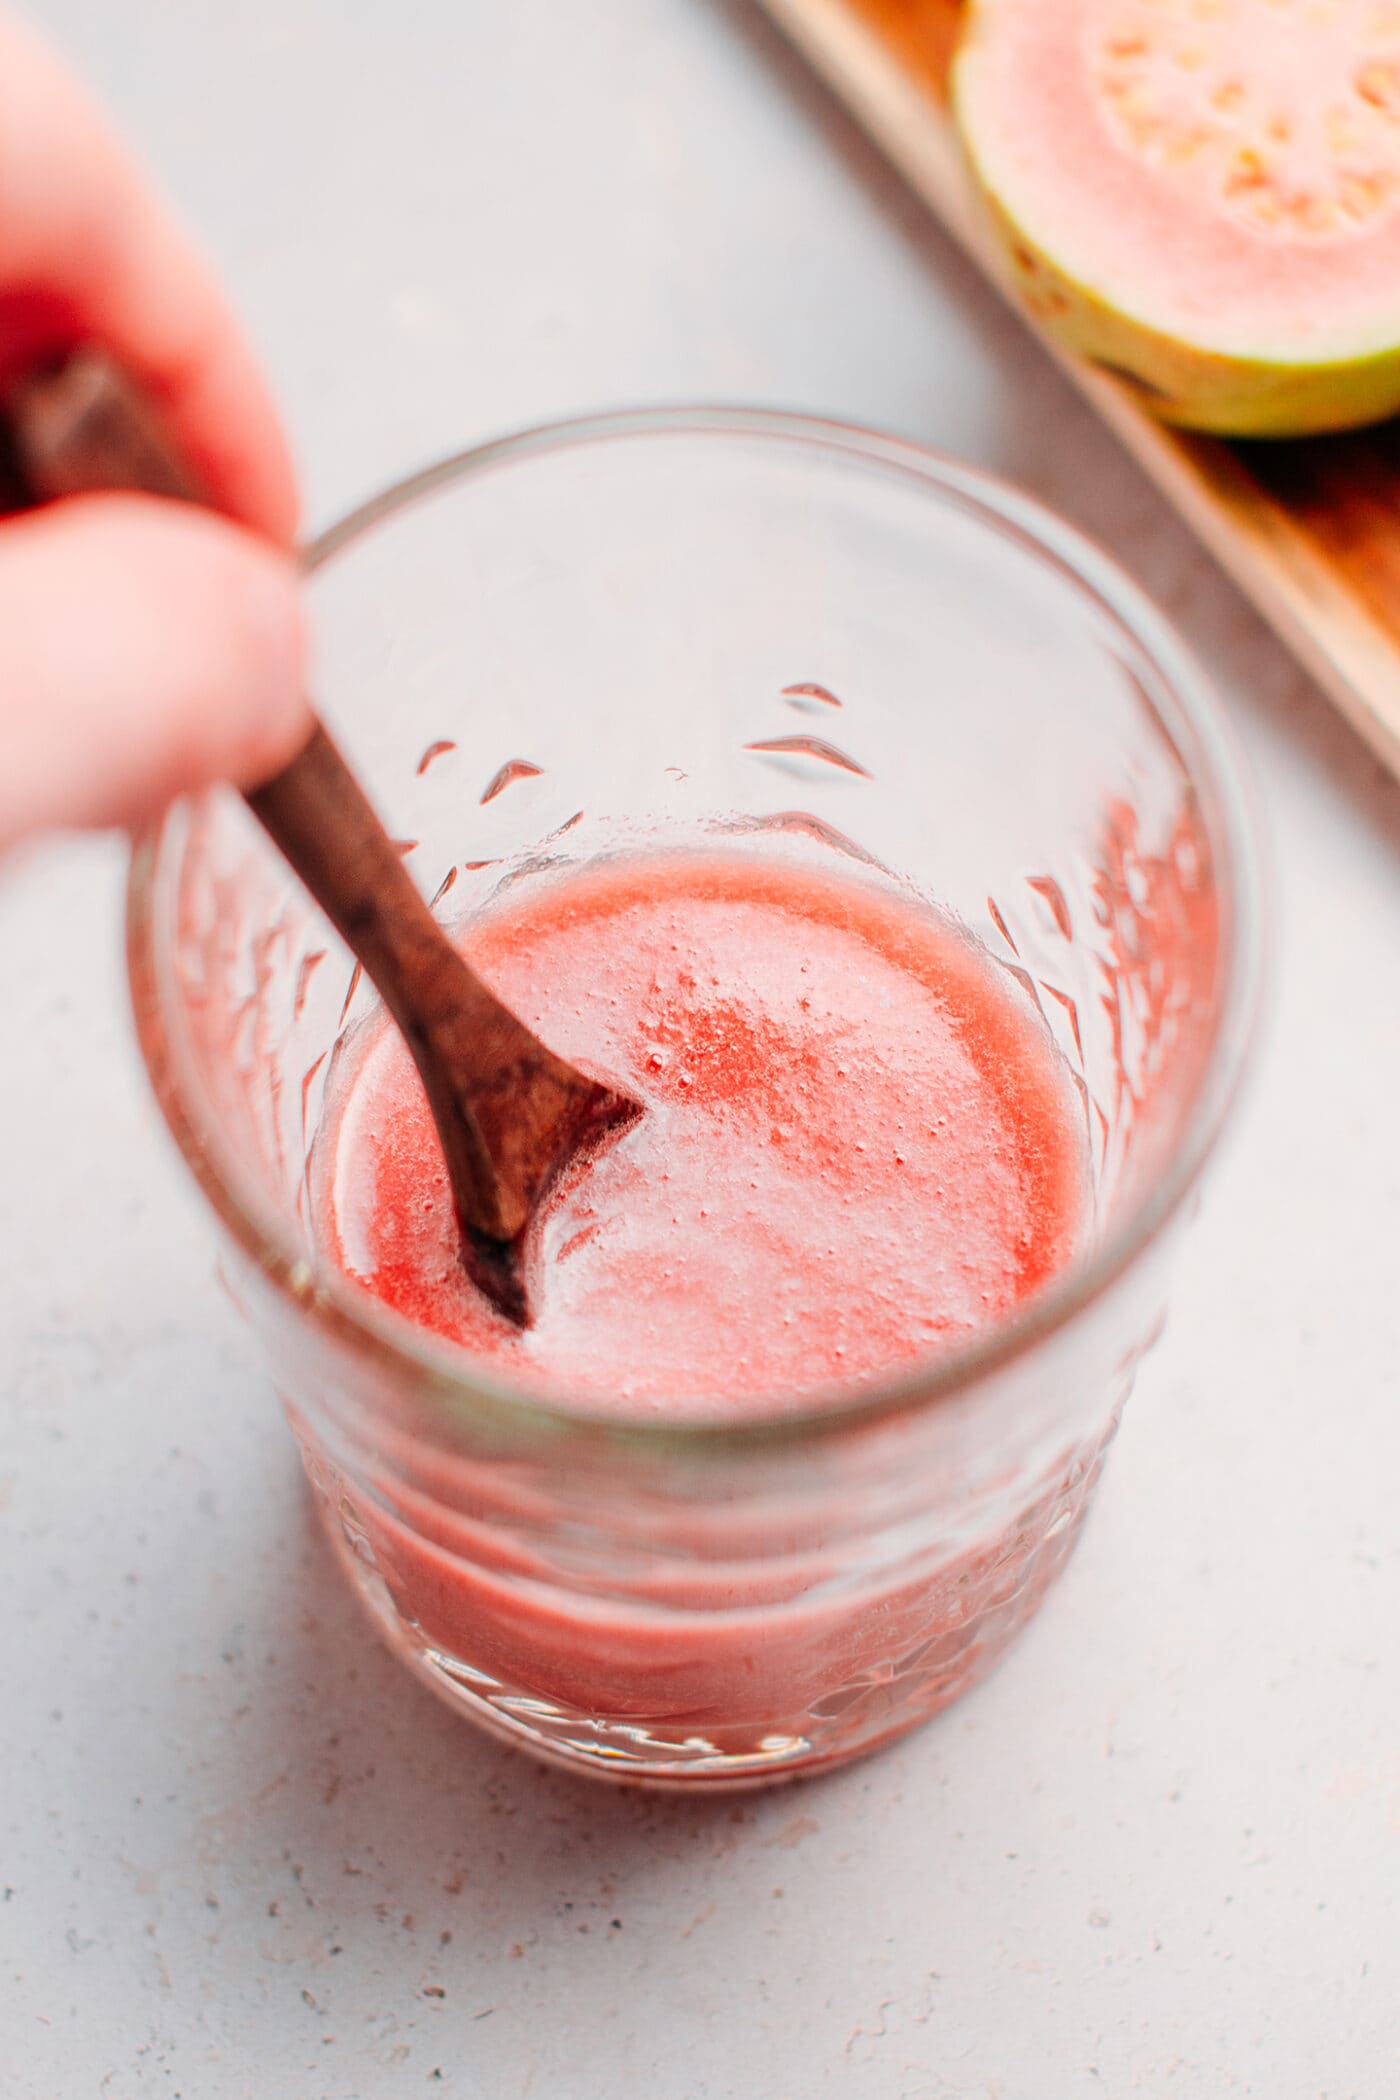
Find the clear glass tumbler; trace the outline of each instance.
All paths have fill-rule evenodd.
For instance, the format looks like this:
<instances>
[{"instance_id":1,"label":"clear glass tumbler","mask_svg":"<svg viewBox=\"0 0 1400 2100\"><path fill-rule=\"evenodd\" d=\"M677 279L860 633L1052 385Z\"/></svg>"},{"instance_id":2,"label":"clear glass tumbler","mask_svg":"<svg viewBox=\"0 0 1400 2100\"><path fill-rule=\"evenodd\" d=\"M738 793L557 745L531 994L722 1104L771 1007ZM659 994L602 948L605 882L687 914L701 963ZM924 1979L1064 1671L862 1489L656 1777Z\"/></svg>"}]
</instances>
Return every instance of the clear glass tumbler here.
<instances>
[{"instance_id":1,"label":"clear glass tumbler","mask_svg":"<svg viewBox=\"0 0 1400 2100\"><path fill-rule=\"evenodd\" d=\"M185 802L137 843L130 893L130 964L139 1037L166 1119L224 1228L226 1270L262 1344L344 1567L394 1650L463 1713L567 1766L644 1782L715 1787L818 1770L872 1748L940 1709L984 1672L1032 1612L1071 1549L1139 1358L1161 1323L1165 1243L1225 1116L1245 1050L1258 960L1252 864L1234 765L1213 706L1159 617L1101 555L1021 496L905 443L782 416L701 411L604 416L493 443L410 478L325 535L312 560L318 695L441 918L455 924L502 891L601 855L669 844L793 858L867 882L911 884L976 935L1059 1048L1082 1104L1095 1214L1085 1253L1016 1316L878 1393L778 1396L740 1420L628 1421L506 1390L325 1265L310 1227L326 1089L375 1004L337 941L231 793Z\"/></svg>"}]
</instances>

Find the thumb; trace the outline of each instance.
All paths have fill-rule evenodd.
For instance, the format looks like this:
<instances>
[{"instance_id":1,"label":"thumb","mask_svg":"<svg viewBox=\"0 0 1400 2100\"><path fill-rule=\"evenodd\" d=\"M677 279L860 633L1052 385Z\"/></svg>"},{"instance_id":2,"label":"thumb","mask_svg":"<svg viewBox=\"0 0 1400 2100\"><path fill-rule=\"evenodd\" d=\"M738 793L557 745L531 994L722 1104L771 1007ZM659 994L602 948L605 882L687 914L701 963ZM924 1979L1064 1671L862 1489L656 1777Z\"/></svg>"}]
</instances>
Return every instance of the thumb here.
<instances>
[{"instance_id":1,"label":"thumb","mask_svg":"<svg viewBox=\"0 0 1400 2100\"><path fill-rule=\"evenodd\" d=\"M309 734L310 718L303 694L304 644L297 571L289 559L241 528L189 507L124 494L74 498L0 523L0 850L45 826L133 825L181 792L224 777L246 786L271 776Z\"/></svg>"}]
</instances>

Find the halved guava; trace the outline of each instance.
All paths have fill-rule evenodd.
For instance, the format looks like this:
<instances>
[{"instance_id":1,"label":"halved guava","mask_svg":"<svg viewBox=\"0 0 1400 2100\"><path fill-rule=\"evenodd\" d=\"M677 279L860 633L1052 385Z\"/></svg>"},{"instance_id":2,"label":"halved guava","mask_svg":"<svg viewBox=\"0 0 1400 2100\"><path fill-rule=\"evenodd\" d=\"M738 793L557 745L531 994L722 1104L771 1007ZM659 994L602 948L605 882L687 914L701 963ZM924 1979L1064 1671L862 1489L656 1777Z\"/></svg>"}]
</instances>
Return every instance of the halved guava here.
<instances>
[{"instance_id":1,"label":"halved guava","mask_svg":"<svg viewBox=\"0 0 1400 2100\"><path fill-rule=\"evenodd\" d=\"M954 108L966 152L1027 308L1064 342L1134 379L1150 407L1169 421L1237 435L1293 435L1369 422L1400 410L1400 0L972 0L953 75Z\"/></svg>"}]
</instances>

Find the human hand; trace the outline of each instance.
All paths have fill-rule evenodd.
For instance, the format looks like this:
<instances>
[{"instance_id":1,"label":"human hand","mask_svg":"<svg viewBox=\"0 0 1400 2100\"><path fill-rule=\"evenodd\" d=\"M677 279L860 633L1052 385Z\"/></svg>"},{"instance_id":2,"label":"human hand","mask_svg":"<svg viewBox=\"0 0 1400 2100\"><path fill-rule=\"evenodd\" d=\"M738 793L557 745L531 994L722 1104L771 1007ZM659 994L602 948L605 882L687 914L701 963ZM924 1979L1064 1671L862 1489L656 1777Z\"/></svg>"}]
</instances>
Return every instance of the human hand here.
<instances>
[{"instance_id":1,"label":"human hand","mask_svg":"<svg viewBox=\"0 0 1400 2100\"><path fill-rule=\"evenodd\" d=\"M147 393L173 444L224 516L134 495L86 496L0 520L0 850L40 828L137 823L175 794L221 777L249 785L274 773L308 734L298 580L289 551L298 513L294 477L276 413L247 345L206 268L128 159L98 108L33 32L4 14L0 19L0 395L39 360L83 342L99 342Z\"/></svg>"}]
</instances>

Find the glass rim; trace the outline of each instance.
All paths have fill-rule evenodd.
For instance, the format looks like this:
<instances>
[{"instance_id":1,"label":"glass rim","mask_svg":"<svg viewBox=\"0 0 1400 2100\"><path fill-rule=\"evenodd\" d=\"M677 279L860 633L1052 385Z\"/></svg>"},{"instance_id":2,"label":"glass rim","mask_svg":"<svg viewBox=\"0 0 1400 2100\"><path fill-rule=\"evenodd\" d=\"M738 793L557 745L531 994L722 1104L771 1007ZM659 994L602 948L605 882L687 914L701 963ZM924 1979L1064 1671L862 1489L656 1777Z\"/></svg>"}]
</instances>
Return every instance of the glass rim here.
<instances>
[{"instance_id":1,"label":"glass rim","mask_svg":"<svg viewBox=\"0 0 1400 2100\"><path fill-rule=\"evenodd\" d=\"M1212 688L1153 601L1089 538L1011 483L912 441L837 421L777 410L685 404L603 411L528 427L446 456L380 490L320 533L302 551L310 575L365 533L439 489L510 465L617 439L710 435L791 444L903 474L977 512L987 526L1016 538L1033 559L1061 571L1083 597L1107 611L1149 660L1196 743L1181 759L1206 821L1224 923L1222 983L1209 1050L1167 1166L1084 1261L1073 1261L1020 1310L945 1354L870 1387L765 1403L739 1421L706 1415L660 1421L542 1396L489 1377L455 1346L412 1325L332 1271L314 1269L290 1231L279 1234L209 1153L175 1069L160 1009L153 885L173 811L144 826L133 839L126 917L128 974L137 1038L160 1109L183 1158L229 1236L298 1315L395 1374L409 1374L453 1423L506 1416L518 1429L597 1436L661 1452L723 1452L846 1431L877 1419L933 1407L1032 1353L1090 1310L1151 1248L1192 1191L1220 1134L1242 1078L1259 1004L1262 954L1258 855L1242 753Z\"/></svg>"}]
</instances>

